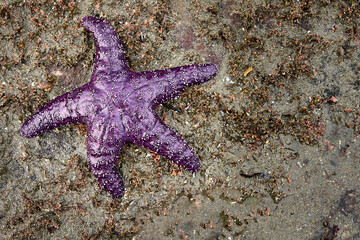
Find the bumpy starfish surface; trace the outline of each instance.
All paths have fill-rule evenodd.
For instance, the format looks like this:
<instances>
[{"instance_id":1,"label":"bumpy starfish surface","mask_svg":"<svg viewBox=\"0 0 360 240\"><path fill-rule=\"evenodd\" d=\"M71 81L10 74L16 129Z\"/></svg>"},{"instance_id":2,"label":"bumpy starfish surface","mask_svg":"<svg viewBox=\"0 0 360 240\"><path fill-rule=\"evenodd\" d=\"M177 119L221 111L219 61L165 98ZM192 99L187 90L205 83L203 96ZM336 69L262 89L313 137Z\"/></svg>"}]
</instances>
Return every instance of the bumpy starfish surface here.
<instances>
[{"instance_id":1,"label":"bumpy starfish surface","mask_svg":"<svg viewBox=\"0 0 360 240\"><path fill-rule=\"evenodd\" d=\"M98 18L87 16L81 22L84 28L91 32L95 41L96 51L94 69L90 82L81 87L57 97L41 108L23 124L20 131L23 136L29 138L39 135L46 131L71 123L85 123L87 127L87 154L90 169L100 185L115 198L123 197L125 189L123 180L117 168L117 157L125 142L131 142L146 148L165 157L189 171L194 172L200 170L200 162L188 144L170 128L159 119L154 109L160 104L178 95L180 91L191 84L201 84L213 78L217 72L217 67L212 64L183 66L162 70L139 72L134 72L129 69L126 59L124 48L112 26L107 22Z\"/></svg>"}]
</instances>

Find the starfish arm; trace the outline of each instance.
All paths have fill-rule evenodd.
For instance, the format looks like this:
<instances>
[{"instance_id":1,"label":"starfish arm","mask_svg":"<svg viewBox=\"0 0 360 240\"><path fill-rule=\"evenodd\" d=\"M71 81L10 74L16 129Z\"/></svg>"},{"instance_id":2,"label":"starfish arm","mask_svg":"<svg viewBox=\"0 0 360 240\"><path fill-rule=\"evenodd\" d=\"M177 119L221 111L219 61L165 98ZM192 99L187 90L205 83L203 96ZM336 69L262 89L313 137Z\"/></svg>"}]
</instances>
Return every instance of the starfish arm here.
<instances>
[{"instance_id":1,"label":"starfish arm","mask_svg":"<svg viewBox=\"0 0 360 240\"><path fill-rule=\"evenodd\" d=\"M121 125L118 125L118 120L106 118L108 113L100 113L96 121L88 126L87 139L87 152L89 167L91 171L101 187L111 194L115 198L121 198L124 194L125 191L124 182L117 168L117 157L124 143L123 130Z\"/></svg>"},{"instance_id":2,"label":"starfish arm","mask_svg":"<svg viewBox=\"0 0 360 240\"><path fill-rule=\"evenodd\" d=\"M83 18L81 22L84 28L92 33L93 37L95 41L96 51L94 69L93 76L96 76L96 73L109 73L110 70L119 71L130 71L126 59L125 50L114 29L107 21L92 16L88 16ZM94 80L94 77L91 79Z\"/></svg>"},{"instance_id":3,"label":"starfish arm","mask_svg":"<svg viewBox=\"0 0 360 240\"><path fill-rule=\"evenodd\" d=\"M85 93L90 91L88 90L86 85L82 87L77 89L71 92L68 92L54 99L44 106L40 108L37 112L24 122L20 130L21 135L28 138L34 137L39 135L46 131L51 130L58 127L63 126L69 123L75 123L84 122L84 115L90 108L91 102L88 102L89 94Z\"/></svg>"},{"instance_id":4,"label":"starfish arm","mask_svg":"<svg viewBox=\"0 0 360 240\"><path fill-rule=\"evenodd\" d=\"M166 125L155 115L150 115L149 113L148 119L152 119L152 121L147 121L148 125L143 128L142 134L136 134L135 139L133 142L138 145L149 149L152 151L165 157L174 163L178 165L191 172L197 172L200 168L200 162L199 160L191 148L185 141L182 137L179 136L176 132Z\"/></svg>"},{"instance_id":5,"label":"starfish arm","mask_svg":"<svg viewBox=\"0 0 360 240\"><path fill-rule=\"evenodd\" d=\"M215 77L218 71L217 66L213 64L207 64L203 65L190 65L171 68L163 70L158 70L151 72L144 72L139 74L145 77L153 95L153 102L152 100L154 106L161 104L178 95L185 88L190 85L197 84L201 84L210 80ZM146 85L146 81L142 81L144 85L144 82Z\"/></svg>"},{"instance_id":6,"label":"starfish arm","mask_svg":"<svg viewBox=\"0 0 360 240\"><path fill-rule=\"evenodd\" d=\"M113 154L109 155L104 154L100 155L96 155L88 154L88 160L90 169L100 186L108 192L110 193L113 198L121 198L124 194L125 190L123 178L121 176L117 168L117 156Z\"/></svg>"}]
</instances>

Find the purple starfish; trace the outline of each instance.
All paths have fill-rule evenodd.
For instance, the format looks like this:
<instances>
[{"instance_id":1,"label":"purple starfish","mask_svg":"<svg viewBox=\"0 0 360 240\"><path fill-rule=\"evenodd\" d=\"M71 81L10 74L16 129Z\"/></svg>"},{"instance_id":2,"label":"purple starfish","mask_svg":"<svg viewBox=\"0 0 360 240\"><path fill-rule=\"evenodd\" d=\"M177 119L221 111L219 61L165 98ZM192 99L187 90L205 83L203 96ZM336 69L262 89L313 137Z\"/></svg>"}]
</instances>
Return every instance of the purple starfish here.
<instances>
[{"instance_id":1,"label":"purple starfish","mask_svg":"<svg viewBox=\"0 0 360 240\"><path fill-rule=\"evenodd\" d=\"M84 28L92 33L96 48L95 63L93 73L90 82L72 91L59 96L41 108L23 124L20 131L23 136L28 138L37 136L49 130L71 123L85 123L87 127L87 154L90 169L101 186L115 198L123 197L125 189L123 180L117 169L117 157L125 142L132 142L139 146L145 147L156 153L165 157L189 171L194 172L200 170L200 162L188 144L170 128L158 118L154 108L166 101L177 96L181 90L192 84L200 84L210 80L217 74L217 67L212 64L183 66L162 70L139 72L132 72L129 68L126 60L124 48L112 26L107 22L98 18L87 16L81 22Z\"/></svg>"}]
</instances>

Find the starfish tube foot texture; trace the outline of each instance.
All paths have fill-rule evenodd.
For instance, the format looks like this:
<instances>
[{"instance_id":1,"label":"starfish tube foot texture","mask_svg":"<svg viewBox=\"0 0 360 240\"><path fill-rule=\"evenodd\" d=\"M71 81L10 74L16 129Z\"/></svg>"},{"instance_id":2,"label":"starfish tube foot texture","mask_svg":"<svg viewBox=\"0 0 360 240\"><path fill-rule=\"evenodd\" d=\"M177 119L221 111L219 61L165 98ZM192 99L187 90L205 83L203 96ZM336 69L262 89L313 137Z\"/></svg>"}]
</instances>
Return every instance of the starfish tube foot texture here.
<instances>
[{"instance_id":1,"label":"starfish tube foot texture","mask_svg":"<svg viewBox=\"0 0 360 240\"><path fill-rule=\"evenodd\" d=\"M81 22L84 28L92 33L96 48L94 68L90 82L72 91L59 96L41 108L24 123L20 130L21 135L28 138L37 136L49 130L71 123L83 123L87 125L87 152L89 167L100 186L110 193L115 199L124 196L124 182L117 168L117 158L125 142L131 142L139 146L147 148L156 153L165 157L188 171L195 172L200 169L200 161L187 143L158 117L155 111L157 106L177 96L185 87L195 84L201 84L214 78L217 73L217 67L213 64L181 66L162 70L139 72L134 72L129 69L124 48L113 27L106 21L95 17L87 16Z\"/></svg>"}]
</instances>

